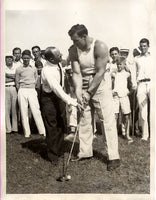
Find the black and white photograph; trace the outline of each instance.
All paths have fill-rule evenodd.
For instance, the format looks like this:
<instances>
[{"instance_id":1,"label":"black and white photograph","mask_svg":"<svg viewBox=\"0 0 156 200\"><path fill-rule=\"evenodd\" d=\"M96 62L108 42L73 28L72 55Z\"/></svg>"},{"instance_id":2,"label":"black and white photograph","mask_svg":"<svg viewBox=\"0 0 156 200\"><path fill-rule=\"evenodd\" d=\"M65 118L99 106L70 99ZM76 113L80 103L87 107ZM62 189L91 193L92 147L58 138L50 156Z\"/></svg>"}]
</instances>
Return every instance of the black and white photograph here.
<instances>
[{"instance_id":1,"label":"black and white photograph","mask_svg":"<svg viewBox=\"0 0 156 200\"><path fill-rule=\"evenodd\" d=\"M1 107L1 200L49 200L80 200L92 199L101 200L155 200L155 66L156 28L155 24L156 4L155 0L43 0L1 0Z\"/></svg>"}]
</instances>

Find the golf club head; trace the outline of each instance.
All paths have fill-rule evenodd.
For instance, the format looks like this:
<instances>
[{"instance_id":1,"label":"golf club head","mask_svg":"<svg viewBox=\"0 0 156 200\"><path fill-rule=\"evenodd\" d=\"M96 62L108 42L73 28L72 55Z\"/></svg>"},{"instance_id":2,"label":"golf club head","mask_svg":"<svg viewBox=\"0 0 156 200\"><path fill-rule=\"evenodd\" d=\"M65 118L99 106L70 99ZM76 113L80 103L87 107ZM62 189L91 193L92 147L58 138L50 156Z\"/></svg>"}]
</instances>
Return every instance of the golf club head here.
<instances>
[{"instance_id":1,"label":"golf club head","mask_svg":"<svg viewBox=\"0 0 156 200\"><path fill-rule=\"evenodd\" d=\"M68 181L72 178L71 177L70 175L65 175L67 176L61 176L56 179L56 181L61 182Z\"/></svg>"}]
</instances>

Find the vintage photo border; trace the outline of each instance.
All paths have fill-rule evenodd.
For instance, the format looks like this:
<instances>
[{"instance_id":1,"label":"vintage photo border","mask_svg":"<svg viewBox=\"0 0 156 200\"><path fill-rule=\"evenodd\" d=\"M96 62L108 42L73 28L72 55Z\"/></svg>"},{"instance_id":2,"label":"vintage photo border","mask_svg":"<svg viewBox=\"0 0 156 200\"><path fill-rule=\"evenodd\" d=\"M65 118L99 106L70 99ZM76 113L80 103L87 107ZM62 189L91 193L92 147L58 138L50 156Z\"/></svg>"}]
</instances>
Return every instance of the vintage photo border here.
<instances>
[{"instance_id":1,"label":"vintage photo border","mask_svg":"<svg viewBox=\"0 0 156 200\"><path fill-rule=\"evenodd\" d=\"M149 194L94 194L41 194L6 194L6 142L6 137L4 133L5 127L4 128L5 122L5 115L4 117L5 109L5 86L4 88L5 82L5 74L4 69L5 45L5 10L10 9L13 4L14 4L14 9L16 4L16 3L20 1L16 0L10 0L13 3L9 4L9 0L2 0L1 1L1 72L0 70L1 75L0 79L1 89L1 104L0 108L1 112L1 199L4 200L12 200L16 199L17 200L24 200L28 199L35 200L41 199L44 200L51 200L70 199L74 200L77 199L86 200L86 199L90 200L95 199L100 200L104 199L109 200L115 199L116 200L120 199L121 200L154 200L155 196L155 141L155 106L155 84L153 84L152 90L151 95L152 93L152 107L154 108L152 114L152 129L154 133L152 134L150 143L150 189L151 193ZM155 34L155 23L154 17L156 17L155 12L155 0L149 0L151 4L153 2L154 2L154 6L153 10L150 11L154 14L152 14L153 26L152 30L153 41L155 41L154 45L155 47L156 46ZM35 6L35 2L39 2L43 0L35 0L31 2L31 9L35 8L36 10L37 8ZM16 6L22 8L23 5L26 0L20 0L24 2ZM155 68L154 70L153 77L155 81ZM155 48L154 46L154 54L155 52ZM28 3L27 1L27 5L28 7ZM90 1L92 0L87 0ZM33 4L34 1L34 6Z\"/></svg>"}]
</instances>

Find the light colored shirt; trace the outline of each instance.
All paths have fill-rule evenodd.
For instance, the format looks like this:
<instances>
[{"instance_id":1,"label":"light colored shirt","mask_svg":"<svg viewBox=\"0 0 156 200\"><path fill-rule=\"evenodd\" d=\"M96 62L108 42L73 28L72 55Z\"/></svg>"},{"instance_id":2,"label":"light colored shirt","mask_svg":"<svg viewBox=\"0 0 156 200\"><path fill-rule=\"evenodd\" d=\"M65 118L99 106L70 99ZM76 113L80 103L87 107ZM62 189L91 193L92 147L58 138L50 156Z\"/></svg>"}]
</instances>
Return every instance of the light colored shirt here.
<instances>
[{"instance_id":1,"label":"light colored shirt","mask_svg":"<svg viewBox=\"0 0 156 200\"><path fill-rule=\"evenodd\" d=\"M52 91L61 99L68 104L72 104L73 100L70 96L65 93L62 86L60 85L61 79L60 69L58 65L50 63L48 60L45 64L44 68L43 68L41 73L42 87L43 91L47 93L51 93Z\"/></svg>"},{"instance_id":2,"label":"light colored shirt","mask_svg":"<svg viewBox=\"0 0 156 200\"><path fill-rule=\"evenodd\" d=\"M117 72L115 78L115 80L113 92L116 92L117 93L119 97L123 97L128 96L126 95L130 92L129 91L127 87L128 77L130 77L130 73L125 71L125 70L120 71L122 72Z\"/></svg>"},{"instance_id":3,"label":"light colored shirt","mask_svg":"<svg viewBox=\"0 0 156 200\"><path fill-rule=\"evenodd\" d=\"M16 73L15 77L16 87L19 88L35 88L35 87L38 77L37 71L36 67L30 65L26 67L24 67L23 65L21 66L16 69Z\"/></svg>"},{"instance_id":4,"label":"light colored shirt","mask_svg":"<svg viewBox=\"0 0 156 200\"><path fill-rule=\"evenodd\" d=\"M18 61L14 61L13 64L16 68L20 67L23 63L21 59Z\"/></svg>"},{"instance_id":5,"label":"light colored shirt","mask_svg":"<svg viewBox=\"0 0 156 200\"><path fill-rule=\"evenodd\" d=\"M82 76L84 76L91 75L96 73L95 63L94 54L94 46L95 42L93 41L90 47L90 50L88 51L82 51L81 49L77 48L78 58L80 66Z\"/></svg>"},{"instance_id":6,"label":"light colored shirt","mask_svg":"<svg viewBox=\"0 0 156 200\"><path fill-rule=\"evenodd\" d=\"M13 65L11 68L10 68L6 66L5 69L5 74L8 75L6 74L10 75L9 74L11 75L15 75L16 71L16 69L17 67ZM15 79L12 81L7 83L6 81L5 85L15 85ZM9 77L8 76L8 78L9 78Z\"/></svg>"},{"instance_id":7,"label":"light colored shirt","mask_svg":"<svg viewBox=\"0 0 156 200\"><path fill-rule=\"evenodd\" d=\"M107 71L108 69L112 77L113 76L114 77L118 70L117 65L116 63L110 62L108 64L107 62L106 69Z\"/></svg>"},{"instance_id":8,"label":"light colored shirt","mask_svg":"<svg viewBox=\"0 0 156 200\"><path fill-rule=\"evenodd\" d=\"M137 73L136 71L137 75L136 73L137 77L137 81L139 82L140 80L147 79L151 79L152 77L152 71L153 67L152 60L152 55L151 57L150 53L145 54L147 55L139 55L139 56L135 58L136 69Z\"/></svg>"}]
</instances>

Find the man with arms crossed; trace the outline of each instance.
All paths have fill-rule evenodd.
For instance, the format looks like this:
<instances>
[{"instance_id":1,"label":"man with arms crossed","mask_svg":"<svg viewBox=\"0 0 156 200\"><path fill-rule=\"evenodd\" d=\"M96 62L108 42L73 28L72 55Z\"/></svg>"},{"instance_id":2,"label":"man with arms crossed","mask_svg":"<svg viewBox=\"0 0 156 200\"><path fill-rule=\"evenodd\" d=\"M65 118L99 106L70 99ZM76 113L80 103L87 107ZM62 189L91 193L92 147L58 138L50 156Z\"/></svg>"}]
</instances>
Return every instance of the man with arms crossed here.
<instances>
[{"instance_id":1,"label":"man with arms crossed","mask_svg":"<svg viewBox=\"0 0 156 200\"><path fill-rule=\"evenodd\" d=\"M91 158L93 155L93 146L92 148L94 126L93 119L93 112L95 108L102 123L105 134L107 146L108 154L108 159L107 170L110 171L120 166L120 162L118 150L118 141L116 125L115 120L115 115L113 109L113 100L111 84L111 78L110 73L106 72L106 65L108 61L108 50L106 44L98 40L94 40L94 39L88 36L88 32L87 28L83 25L78 24L73 26L68 33L72 40L74 44L73 48L70 50L69 54L73 70L73 81L75 89L75 93L77 98L78 103L79 103L85 107L83 115L80 120L79 135L80 144L78 156L74 158L73 157L72 161L77 161L81 160L85 158ZM93 107L90 106L92 103Z\"/></svg>"}]
</instances>

